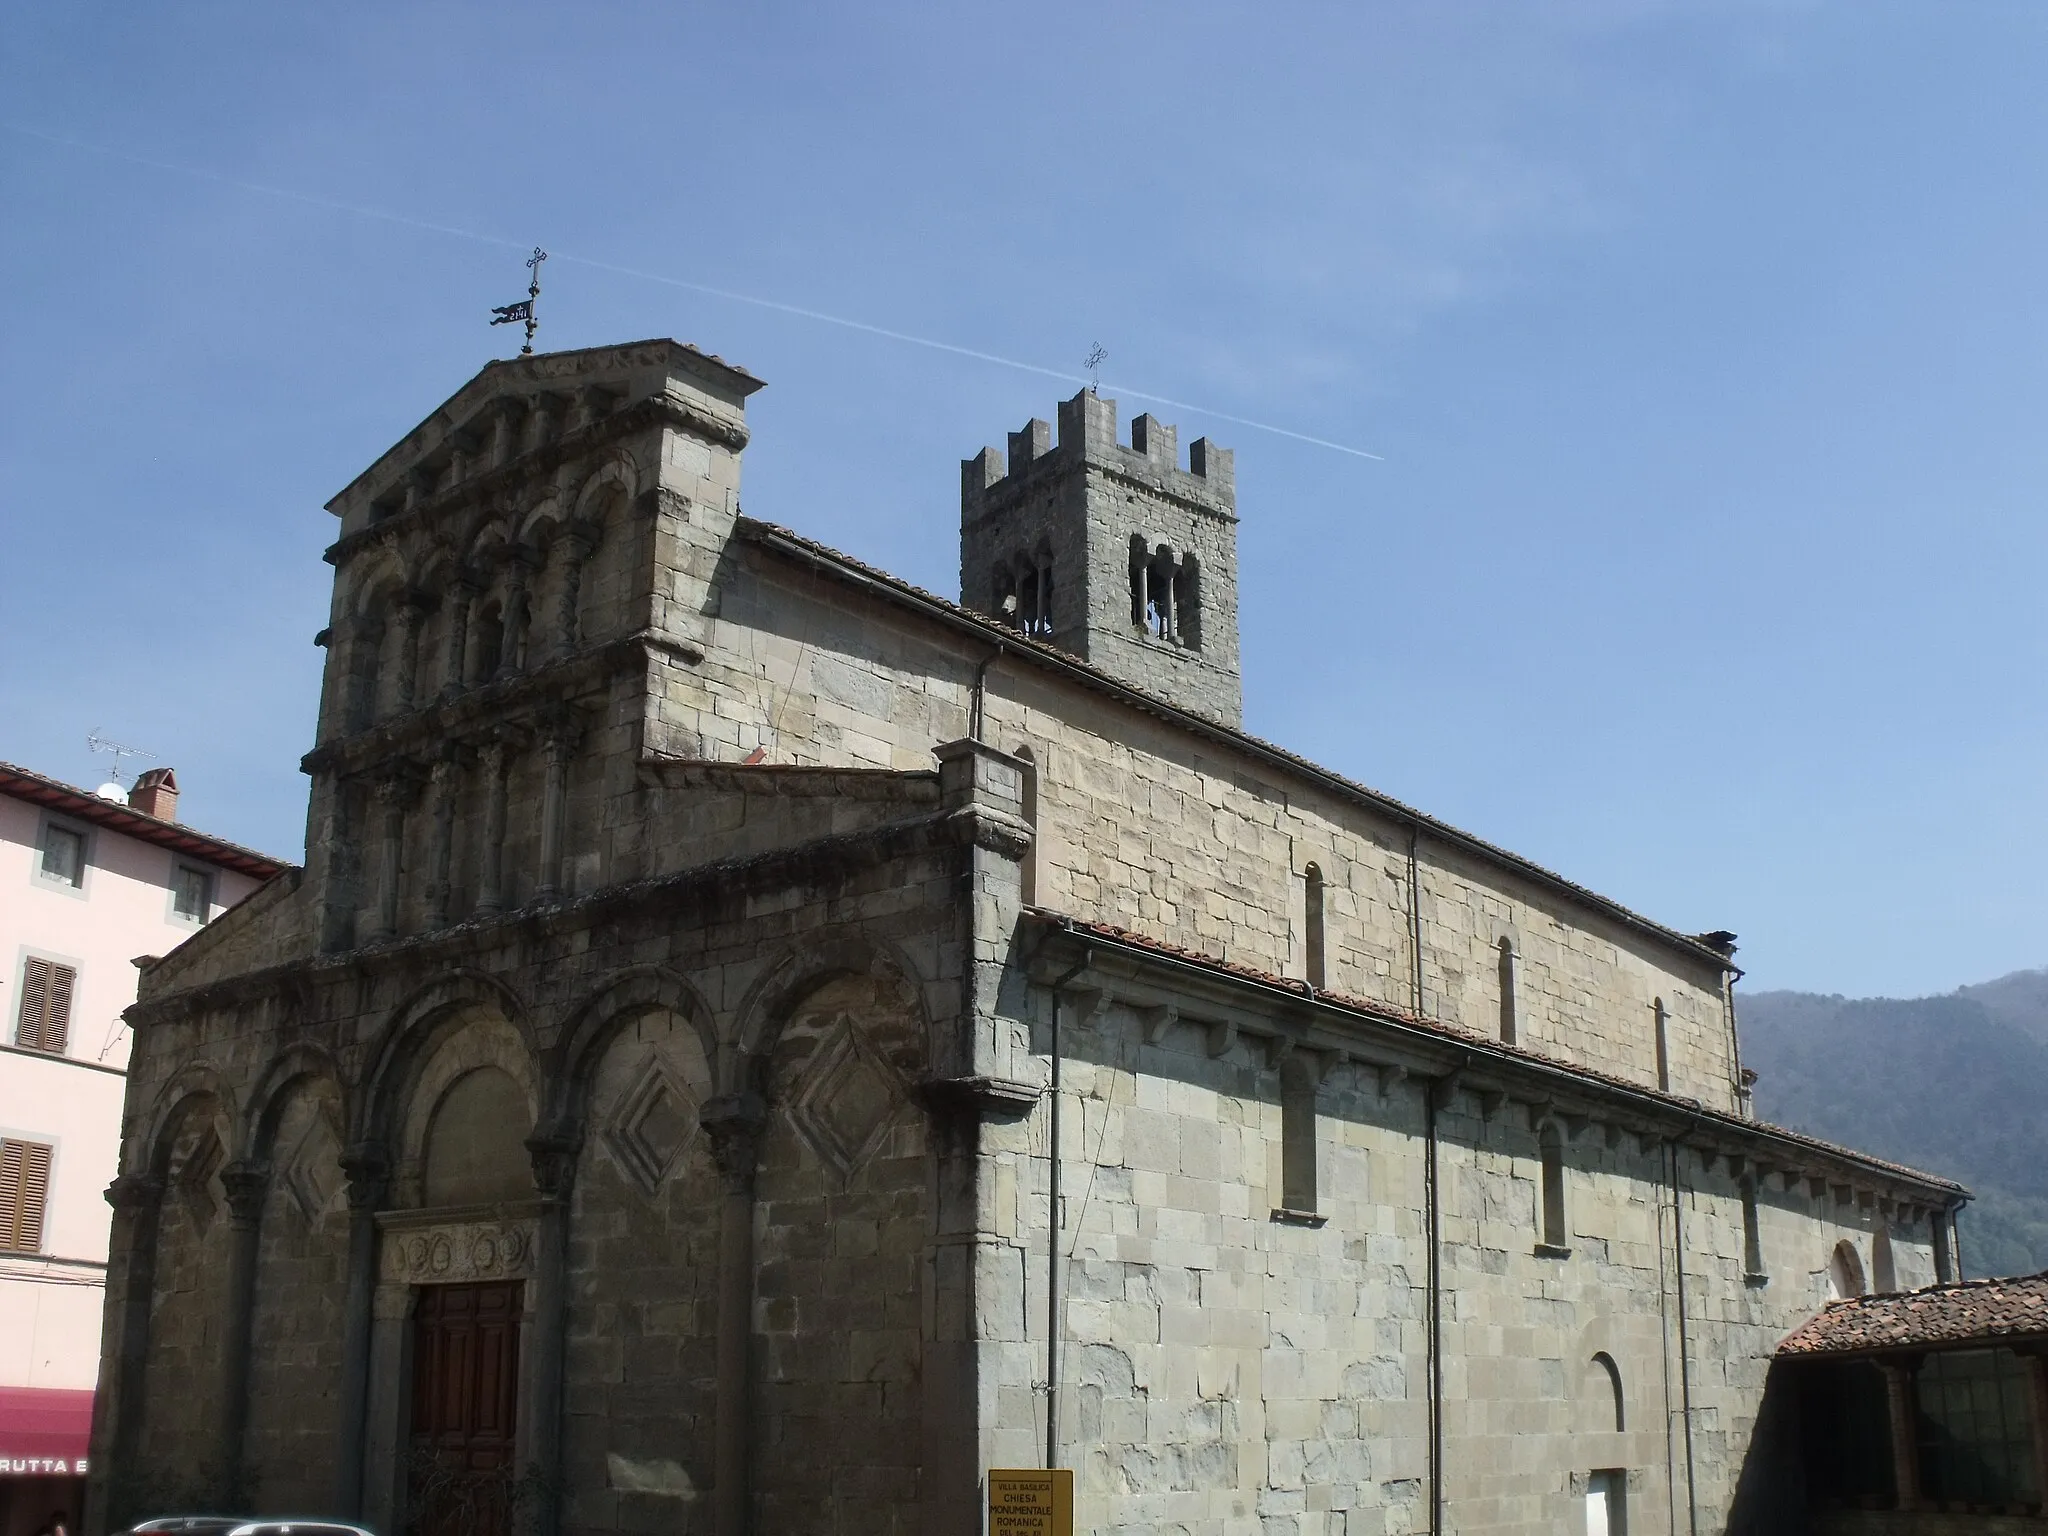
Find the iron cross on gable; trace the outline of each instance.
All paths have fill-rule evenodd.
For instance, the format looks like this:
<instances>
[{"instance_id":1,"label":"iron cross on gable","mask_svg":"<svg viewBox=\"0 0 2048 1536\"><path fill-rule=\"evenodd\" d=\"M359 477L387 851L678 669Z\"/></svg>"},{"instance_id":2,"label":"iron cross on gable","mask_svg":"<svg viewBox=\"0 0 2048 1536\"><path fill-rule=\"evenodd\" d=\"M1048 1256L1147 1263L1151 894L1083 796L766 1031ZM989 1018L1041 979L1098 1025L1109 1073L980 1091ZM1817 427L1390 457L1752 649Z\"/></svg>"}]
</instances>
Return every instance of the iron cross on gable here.
<instances>
[{"instance_id":1,"label":"iron cross on gable","mask_svg":"<svg viewBox=\"0 0 2048 1536\"><path fill-rule=\"evenodd\" d=\"M493 307L491 325L525 323L525 341L520 355L530 355L533 350L533 341L537 326L536 303L540 291L539 274L540 266L547 258L547 253L537 246L525 264L532 274L527 298L509 305Z\"/></svg>"}]
</instances>

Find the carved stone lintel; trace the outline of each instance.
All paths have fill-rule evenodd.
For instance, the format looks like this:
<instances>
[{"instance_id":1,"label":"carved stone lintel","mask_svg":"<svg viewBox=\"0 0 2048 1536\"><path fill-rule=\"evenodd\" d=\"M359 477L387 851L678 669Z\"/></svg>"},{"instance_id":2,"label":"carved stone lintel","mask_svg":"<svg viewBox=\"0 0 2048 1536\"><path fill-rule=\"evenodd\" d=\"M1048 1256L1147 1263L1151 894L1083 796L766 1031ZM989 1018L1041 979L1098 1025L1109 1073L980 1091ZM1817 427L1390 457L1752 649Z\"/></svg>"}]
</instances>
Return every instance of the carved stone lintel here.
<instances>
[{"instance_id":1,"label":"carved stone lintel","mask_svg":"<svg viewBox=\"0 0 2048 1536\"><path fill-rule=\"evenodd\" d=\"M219 1174L225 1193L232 1222L238 1226L254 1225L260 1217L263 1202L269 1186L271 1169L268 1164L241 1158L226 1165Z\"/></svg>"},{"instance_id":2,"label":"carved stone lintel","mask_svg":"<svg viewBox=\"0 0 2048 1536\"><path fill-rule=\"evenodd\" d=\"M751 1190L757 1165L759 1140L767 1122L767 1105L757 1093L743 1092L717 1096L704 1103L699 1120L710 1139L713 1156L728 1194L744 1194Z\"/></svg>"}]
</instances>

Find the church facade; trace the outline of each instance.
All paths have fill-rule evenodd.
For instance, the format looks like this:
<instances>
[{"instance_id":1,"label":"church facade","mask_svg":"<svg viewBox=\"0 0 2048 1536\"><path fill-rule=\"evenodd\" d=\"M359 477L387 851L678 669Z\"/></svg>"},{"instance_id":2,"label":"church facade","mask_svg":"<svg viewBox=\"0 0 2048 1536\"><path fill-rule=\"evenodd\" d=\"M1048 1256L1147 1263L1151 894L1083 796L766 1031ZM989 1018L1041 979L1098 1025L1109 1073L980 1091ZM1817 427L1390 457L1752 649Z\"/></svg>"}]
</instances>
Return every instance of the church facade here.
<instances>
[{"instance_id":1,"label":"church facade","mask_svg":"<svg viewBox=\"0 0 2048 1536\"><path fill-rule=\"evenodd\" d=\"M490 364L341 493L306 860L143 973L124 1127L93 1470L95 1528L187 1501L362 1517L381 1531L945 1533L980 1530L989 1467L1073 1468L1077 1530L1326 1536L1432 1531L1799 1529L1798 1459L1757 1427L1773 1348L1831 1295L1950 1279L1960 1186L1755 1121L1739 1054L1732 935L1680 933L1240 730L1233 459L1083 394L963 465L959 605L740 512L737 486L753 377L691 347L660 340Z\"/></svg>"}]
</instances>

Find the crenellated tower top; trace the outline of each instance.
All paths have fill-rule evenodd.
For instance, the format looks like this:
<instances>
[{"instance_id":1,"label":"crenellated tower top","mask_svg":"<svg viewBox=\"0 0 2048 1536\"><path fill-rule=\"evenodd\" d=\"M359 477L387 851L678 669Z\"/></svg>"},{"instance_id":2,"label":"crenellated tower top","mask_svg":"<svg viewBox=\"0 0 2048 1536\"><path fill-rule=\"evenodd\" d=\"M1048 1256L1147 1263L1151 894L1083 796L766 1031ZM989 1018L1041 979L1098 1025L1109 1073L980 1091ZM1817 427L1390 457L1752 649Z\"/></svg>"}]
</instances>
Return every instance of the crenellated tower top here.
<instances>
[{"instance_id":1,"label":"crenellated tower top","mask_svg":"<svg viewBox=\"0 0 2048 1536\"><path fill-rule=\"evenodd\" d=\"M1085 390L1059 405L1057 442L1048 423L1035 419L1009 435L1007 457L992 447L962 462L961 601L1063 649L1150 693L1235 727L1241 723L1234 454L1198 438L1181 466L1176 428L1143 414L1133 421L1128 445L1118 441L1116 403Z\"/></svg>"}]
</instances>

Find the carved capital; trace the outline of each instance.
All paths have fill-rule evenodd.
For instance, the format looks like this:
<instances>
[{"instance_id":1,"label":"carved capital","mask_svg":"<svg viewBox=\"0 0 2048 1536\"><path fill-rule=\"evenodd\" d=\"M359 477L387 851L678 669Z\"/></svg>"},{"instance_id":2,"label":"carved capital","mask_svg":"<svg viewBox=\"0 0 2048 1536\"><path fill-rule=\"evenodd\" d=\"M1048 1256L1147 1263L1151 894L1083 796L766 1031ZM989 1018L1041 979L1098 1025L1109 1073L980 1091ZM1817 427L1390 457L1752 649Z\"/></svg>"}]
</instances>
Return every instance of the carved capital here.
<instances>
[{"instance_id":1,"label":"carved capital","mask_svg":"<svg viewBox=\"0 0 2048 1536\"><path fill-rule=\"evenodd\" d=\"M166 1180L152 1175L126 1174L113 1179L104 1192L106 1200L119 1216L132 1218L147 1215L160 1203L166 1188Z\"/></svg>"},{"instance_id":2,"label":"carved capital","mask_svg":"<svg viewBox=\"0 0 2048 1536\"><path fill-rule=\"evenodd\" d=\"M388 1190L390 1167L388 1155L382 1147L373 1143L358 1143L345 1150L339 1161L348 1184L347 1198L352 1213L374 1211L382 1206Z\"/></svg>"},{"instance_id":3,"label":"carved capital","mask_svg":"<svg viewBox=\"0 0 2048 1536\"><path fill-rule=\"evenodd\" d=\"M559 1201L567 1199L573 1186L581 1140L561 1133L537 1131L524 1141L532 1163L534 1181L543 1198Z\"/></svg>"},{"instance_id":4,"label":"carved capital","mask_svg":"<svg viewBox=\"0 0 2048 1536\"><path fill-rule=\"evenodd\" d=\"M713 1157L728 1193L750 1193L756 1169L760 1138L767 1124L767 1106L761 1096L751 1091L717 1096L704 1103L699 1120L710 1140Z\"/></svg>"},{"instance_id":5,"label":"carved capital","mask_svg":"<svg viewBox=\"0 0 2048 1536\"><path fill-rule=\"evenodd\" d=\"M231 1219L236 1226L253 1226L259 1220L263 1202L269 1186L270 1168L268 1164L253 1160L241 1159L227 1164L219 1174L224 1188Z\"/></svg>"}]
</instances>

